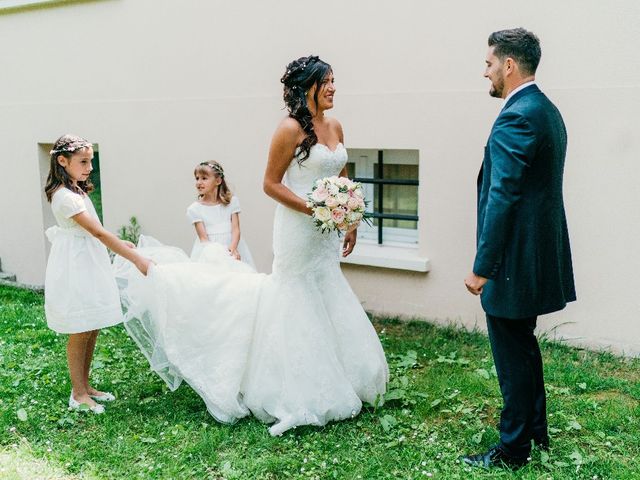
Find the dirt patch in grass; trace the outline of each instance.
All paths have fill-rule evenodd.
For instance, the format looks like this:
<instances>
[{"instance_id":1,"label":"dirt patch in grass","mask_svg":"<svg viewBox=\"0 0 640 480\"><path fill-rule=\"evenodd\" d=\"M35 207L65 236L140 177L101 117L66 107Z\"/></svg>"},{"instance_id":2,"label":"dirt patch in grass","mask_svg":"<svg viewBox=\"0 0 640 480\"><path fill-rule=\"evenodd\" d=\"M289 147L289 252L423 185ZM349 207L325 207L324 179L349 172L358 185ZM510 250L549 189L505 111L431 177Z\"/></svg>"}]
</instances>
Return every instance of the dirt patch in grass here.
<instances>
[{"instance_id":1,"label":"dirt patch in grass","mask_svg":"<svg viewBox=\"0 0 640 480\"><path fill-rule=\"evenodd\" d=\"M604 391L596 392L589 395L589 398L595 401L600 403L609 402L616 402L621 403L628 407L632 408L637 406L640 402L629 395L625 393L615 390L606 390Z\"/></svg>"}]
</instances>

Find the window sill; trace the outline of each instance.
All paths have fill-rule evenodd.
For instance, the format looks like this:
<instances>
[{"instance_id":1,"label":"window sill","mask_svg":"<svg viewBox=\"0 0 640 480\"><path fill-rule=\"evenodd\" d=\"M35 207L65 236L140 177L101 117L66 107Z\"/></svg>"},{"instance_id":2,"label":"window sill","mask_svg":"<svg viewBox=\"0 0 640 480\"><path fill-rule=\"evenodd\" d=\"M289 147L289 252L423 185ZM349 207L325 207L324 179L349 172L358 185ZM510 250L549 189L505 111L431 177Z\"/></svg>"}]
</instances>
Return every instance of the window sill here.
<instances>
[{"instance_id":1,"label":"window sill","mask_svg":"<svg viewBox=\"0 0 640 480\"><path fill-rule=\"evenodd\" d=\"M357 244L353 253L345 258L341 258L341 262L346 264L370 266L384 268L422 272L428 272L430 269L430 263L429 259L417 255L417 249L409 247L400 247L368 243L362 241Z\"/></svg>"}]
</instances>

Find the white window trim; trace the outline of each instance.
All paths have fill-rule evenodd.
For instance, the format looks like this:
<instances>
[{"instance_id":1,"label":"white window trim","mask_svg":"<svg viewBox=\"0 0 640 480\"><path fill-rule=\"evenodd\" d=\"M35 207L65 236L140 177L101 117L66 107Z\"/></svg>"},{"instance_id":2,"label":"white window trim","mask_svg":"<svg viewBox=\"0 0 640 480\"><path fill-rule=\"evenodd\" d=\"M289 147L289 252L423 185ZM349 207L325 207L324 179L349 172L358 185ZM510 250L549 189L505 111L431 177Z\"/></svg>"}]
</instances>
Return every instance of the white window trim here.
<instances>
[{"instance_id":1,"label":"white window trim","mask_svg":"<svg viewBox=\"0 0 640 480\"><path fill-rule=\"evenodd\" d=\"M419 255L417 246L394 246L387 244L380 245L365 239L360 239L357 244L353 252L347 257L341 257L341 262L347 264L360 265L411 271L422 272L428 272L430 269L430 262L428 258Z\"/></svg>"}]
</instances>

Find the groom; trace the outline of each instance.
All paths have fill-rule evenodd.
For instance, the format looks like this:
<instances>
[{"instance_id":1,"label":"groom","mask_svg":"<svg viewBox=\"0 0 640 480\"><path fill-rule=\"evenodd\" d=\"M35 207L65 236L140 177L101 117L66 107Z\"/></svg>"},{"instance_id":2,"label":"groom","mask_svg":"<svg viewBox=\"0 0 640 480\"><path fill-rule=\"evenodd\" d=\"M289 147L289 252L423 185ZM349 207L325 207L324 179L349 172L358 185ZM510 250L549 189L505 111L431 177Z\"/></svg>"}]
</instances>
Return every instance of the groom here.
<instances>
[{"instance_id":1,"label":"groom","mask_svg":"<svg viewBox=\"0 0 640 480\"><path fill-rule=\"evenodd\" d=\"M535 83L535 74L541 55L539 40L534 34L521 28L493 32L489 37L485 76L491 81L490 96L503 99L503 107L491 130L478 179L477 250L472 271L465 280L466 287L473 295L481 295L481 302L486 314L489 338L504 404L500 421L500 442L486 452L460 458L467 465L483 467L504 466L517 469L528 462L532 440L540 448L549 449L542 360L535 332L537 316L563 309L567 302L576 300L569 241L562 194L563 174L567 141L566 129L561 114Z\"/></svg>"}]
</instances>

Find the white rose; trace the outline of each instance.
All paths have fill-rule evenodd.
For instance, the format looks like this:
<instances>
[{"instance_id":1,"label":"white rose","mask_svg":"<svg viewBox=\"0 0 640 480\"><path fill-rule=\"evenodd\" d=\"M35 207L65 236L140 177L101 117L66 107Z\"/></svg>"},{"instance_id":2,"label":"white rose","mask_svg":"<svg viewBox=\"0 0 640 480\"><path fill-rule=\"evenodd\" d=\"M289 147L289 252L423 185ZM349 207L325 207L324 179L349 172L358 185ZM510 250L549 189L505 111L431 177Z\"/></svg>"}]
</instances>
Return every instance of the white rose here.
<instances>
[{"instance_id":1,"label":"white rose","mask_svg":"<svg viewBox=\"0 0 640 480\"><path fill-rule=\"evenodd\" d=\"M339 193L336 195L336 199L340 205L346 205L349 200L349 195L346 193Z\"/></svg>"},{"instance_id":2,"label":"white rose","mask_svg":"<svg viewBox=\"0 0 640 480\"><path fill-rule=\"evenodd\" d=\"M354 212L349 212L347 215L347 219L350 224L354 223L360 220L361 220L362 216L360 213Z\"/></svg>"},{"instance_id":3,"label":"white rose","mask_svg":"<svg viewBox=\"0 0 640 480\"><path fill-rule=\"evenodd\" d=\"M328 208L324 207L319 207L315 209L314 210L314 214L315 218L322 222L326 222L331 219L331 212Z\"/></svg>"}]
</instances>

